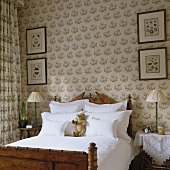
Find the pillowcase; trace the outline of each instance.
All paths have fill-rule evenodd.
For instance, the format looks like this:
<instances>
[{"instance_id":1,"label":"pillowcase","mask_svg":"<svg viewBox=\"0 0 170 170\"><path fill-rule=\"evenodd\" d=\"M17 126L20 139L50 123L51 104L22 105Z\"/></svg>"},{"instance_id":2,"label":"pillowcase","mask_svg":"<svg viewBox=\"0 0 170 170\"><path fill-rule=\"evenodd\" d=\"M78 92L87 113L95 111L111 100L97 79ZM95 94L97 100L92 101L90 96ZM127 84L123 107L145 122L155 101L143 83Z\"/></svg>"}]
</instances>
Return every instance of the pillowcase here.
<instances>
[{"instance_id":1,"label":"pillowcase","mask_svg":"<svg viewBox=\"0 0 170 170\"><path fill-rule=\"evenodd\" d=\"M76 131L76 127L73 123L72 125L72 120L75 120L76 119L76 115L82 113L82 110L81 112L77 112L73 113L74 112L70 113L72 112L68 113L62 113L52 114L48 112L44 112L41 114L43 122L47 120L52 121L67 121L67 123L64 131L64 135L69 136L73 136L73 132Z\"/></svg>"},{"instance_id":2,"label":"pillowcase","mask_svg":"<svg viewBox=\"0 0 170 170\"><path fill-rule=\"evenodd\" d=\"M97 119L93 117L91 117L89 121L89 131L87 132L87 136L100 136L115 137L113 138L117 139L117 130L118 120L105 120Z\"/></svg>"},{"instance_id":3,"label":"pillowcase","mask_svg":"<svg viewBox=\"0 0 170 170\"><path fill-rule=\"evenodd\" d=\"M95 112L99 113L104 112L109 112L122 111L126 110L127 106L127 101L123 101L125 102L121 102L114 104L96 104L88 102L85 102L85 108L84 106L85 111L90 112Z\"/></svg>"},{"instance_id":4,"label":"pillowcase","mask_svg":"<svg viewBox=\"0 0 170 170\"><path fill-rule=\"evenodd\" d=\"M132 110L124 110L126 111L110 112L97 113L95 112L86 112L86 115L89 115L96 118L97 119L106 120L110 120L115 121L113 120L118 120L117 131L117 137L119 137L128 141L129 142L131 141L131 137L127 134L127 128L129 124L129 119L132 112Z\"/></svg>"},{"instance_id":5,"label":"pillowcase","mask_svg":"<svg viewBox=\"0 0 170 170\"><path fill-rule=\"evenodd\" d=\"M83 100L79 100L65 103L61 103L53 101L51 101L49 105L50 109L51 114L52 113L56 113L60 112L61 113L76 112L82 111L84 107L85 102L88 102L88 99L81 99Z\"/></svg>"},{"instance_id":6,"label":"pillowcase","mask_svg":"<svg viewBox=\"0 0 170 170\"><path fill-rule=\"evenodd\" d=\"M64 131L67 124L67 122L65 121L57 121L47 120L43 120L43 123L42 128L39 134L39 135L52 136L64 136Z\"/></svg>"}]
</instances>

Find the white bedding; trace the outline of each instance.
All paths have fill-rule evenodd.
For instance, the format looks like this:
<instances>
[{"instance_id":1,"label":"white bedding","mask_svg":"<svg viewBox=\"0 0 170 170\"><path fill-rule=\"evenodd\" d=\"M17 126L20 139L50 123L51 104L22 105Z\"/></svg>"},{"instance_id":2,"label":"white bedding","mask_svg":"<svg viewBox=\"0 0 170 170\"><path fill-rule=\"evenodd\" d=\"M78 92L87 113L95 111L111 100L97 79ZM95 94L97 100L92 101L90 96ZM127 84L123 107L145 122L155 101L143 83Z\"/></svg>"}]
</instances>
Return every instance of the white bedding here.
<instances>
[{"instance_id":1,"label":"white bedding","mask_svg":"<svg viewBox=\"0 0 170 170\"><path fill-rule=\"evenodd\" d=\"M133 142L129 143L125 140L120 138L118 140L111 137L97 136L80 137L74 138L76 137L72 137L46 136L40 136L42 135L22 140L9 144L9 146L18 146L25 147L40 148L53 149L66 150L83 151L88 152L89 143L93 142L96 143L97 148L98 148L97 152L98 158L98 170L128 170L131 162L135 156L136 154L133 146Z\"/></svg>"}]
</instances>

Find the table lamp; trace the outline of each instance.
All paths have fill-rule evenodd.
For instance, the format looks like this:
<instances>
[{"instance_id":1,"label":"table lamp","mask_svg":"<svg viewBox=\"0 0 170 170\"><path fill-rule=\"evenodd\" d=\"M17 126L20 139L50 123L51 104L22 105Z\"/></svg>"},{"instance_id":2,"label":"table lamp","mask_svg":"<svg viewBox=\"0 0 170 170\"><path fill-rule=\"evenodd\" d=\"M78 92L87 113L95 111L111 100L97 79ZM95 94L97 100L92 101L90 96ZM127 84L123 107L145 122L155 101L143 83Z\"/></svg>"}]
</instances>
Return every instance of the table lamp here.
<instances>
[{"instance_id":1,"label":"table lamp","mask_svg":"<svg viewBox=\"0 0 170 170\"><path fill-rule=\"evenodd\" d=\"M153 90L149 95L146 100L148 102L155 102L156 104L156 124L155 131L157 134L158 130L158 102L165 102L167 100L165 96L161 90Z\"/></svg>"},{"instance_id":2,"label":"table lamp","mask_svg":"<svg viewBox=\"0 0 170 170\"><path fill-rule=\"evenodd\" d=\"M37 117L36 106L36 102L42 102L43 100L42 96L37 92L32 92L29 97L28 96L27 102L34 102L35 104L35 116L34 125L32 126L37 127Z\"/></svg>"}]
</instances>

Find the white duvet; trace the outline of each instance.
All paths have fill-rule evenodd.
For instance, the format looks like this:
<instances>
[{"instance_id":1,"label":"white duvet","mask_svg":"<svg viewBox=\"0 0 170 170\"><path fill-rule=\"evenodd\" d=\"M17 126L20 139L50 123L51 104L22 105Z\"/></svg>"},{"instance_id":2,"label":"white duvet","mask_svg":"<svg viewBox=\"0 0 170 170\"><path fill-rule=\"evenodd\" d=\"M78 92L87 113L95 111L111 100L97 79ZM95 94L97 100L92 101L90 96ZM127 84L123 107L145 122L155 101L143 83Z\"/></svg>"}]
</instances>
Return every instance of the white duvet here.
<instances>
[{"instance_id":1,"label":"white duvet","mask_svg":"<svg viewBox=\"0 0 170 170\"><path fill-rule=\"evenodd\" d=\"M22 140L9 144L9 146L18 146L25 147L40 148L53 149L66 150L83 151L88 152L88 148L90 143L92 142L96 143L97 148L98 148L97 152L98 158L98 170L128 170L131 162L135 156L135 151L132 143L128 143L126 140L119 138L118 140L111 137L103 137L99 136L95 137L94 136L82 137L67 137L49 136L45 136L41 135L43 136L38 136Z\"/></svg>"}]
</instances>

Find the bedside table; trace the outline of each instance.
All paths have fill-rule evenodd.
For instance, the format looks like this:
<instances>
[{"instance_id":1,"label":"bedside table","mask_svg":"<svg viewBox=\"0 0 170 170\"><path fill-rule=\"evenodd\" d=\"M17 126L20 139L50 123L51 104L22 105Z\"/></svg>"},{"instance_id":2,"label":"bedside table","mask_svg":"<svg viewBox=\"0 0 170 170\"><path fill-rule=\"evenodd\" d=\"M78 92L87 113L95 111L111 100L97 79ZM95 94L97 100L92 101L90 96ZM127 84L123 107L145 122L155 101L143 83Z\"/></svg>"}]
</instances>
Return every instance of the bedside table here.
<instances>
[{"instance_id":1,"label":"bedside table","mask_svg":"<svg viewBox=\"0 0 170 170\"><path fill-rule=\"evenodd\" d=\"M142 162L141 166L141 170L154 170L158 169L163 170L169 169L170 170L170 135L159 135L155 133L150 133L146 134L142 131L138 131L135 137L134 144L135 145L140 147L141 151L140 155L141 155Z\"/></svg>"},{"instance_id":2,"label":"bedside table","mask_svg":"<svg viewBox=\"0 0 170 170\"><path fill-rule=\"evenodd\" d=\"M20 139L28 138L31 137L38 135L41 129L41 127L36 127L34 128L19 128L20 132Z\"/></svg>"}]
</instances>

